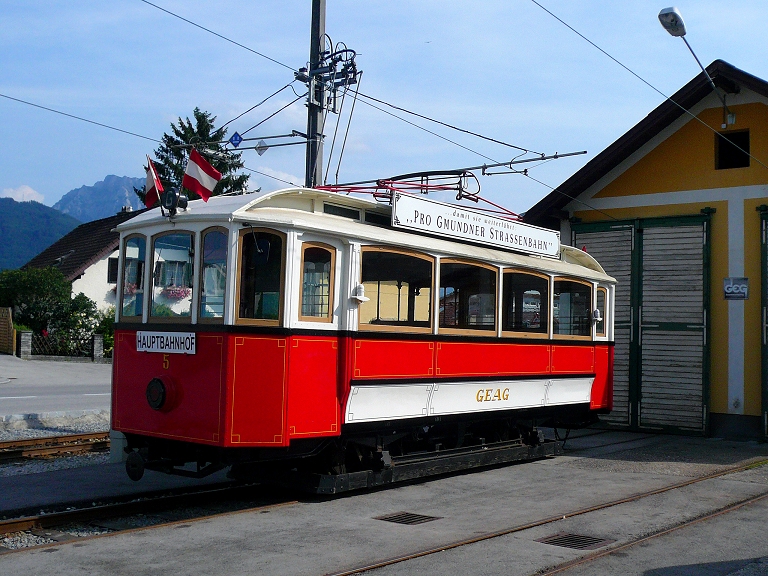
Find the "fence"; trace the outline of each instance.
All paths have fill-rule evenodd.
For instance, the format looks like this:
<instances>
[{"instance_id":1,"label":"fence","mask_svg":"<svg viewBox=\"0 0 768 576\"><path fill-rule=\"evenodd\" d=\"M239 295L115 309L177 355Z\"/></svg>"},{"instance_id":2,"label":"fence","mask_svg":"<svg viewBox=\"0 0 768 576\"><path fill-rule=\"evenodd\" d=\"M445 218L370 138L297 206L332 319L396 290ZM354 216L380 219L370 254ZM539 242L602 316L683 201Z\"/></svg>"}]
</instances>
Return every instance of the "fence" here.
<instances>
[{"instance_id":1,"label":"fence","mask_svg":"<svg viewBox=\"0 0 768 576\"><path fill-rule=\"evenodd\" d=\"M15 354L15 334L13 326L11 308L0 308L0 353L9 354Z\"/></svg>"},{"instance_id":2,"label":"fence","mask_svg":"<svg viewBox=\"0 0 768 576\"><path fill-rule=\"evenodd\" d=\"M97 334L81 340L63 339L50 335L33 334L32 332L24 331L17 334L17 355L24 359L55 360L75 362L91 361L96 362L110 361L105 356L103 346L103 334Z\"/></svg>"}]
</instances>

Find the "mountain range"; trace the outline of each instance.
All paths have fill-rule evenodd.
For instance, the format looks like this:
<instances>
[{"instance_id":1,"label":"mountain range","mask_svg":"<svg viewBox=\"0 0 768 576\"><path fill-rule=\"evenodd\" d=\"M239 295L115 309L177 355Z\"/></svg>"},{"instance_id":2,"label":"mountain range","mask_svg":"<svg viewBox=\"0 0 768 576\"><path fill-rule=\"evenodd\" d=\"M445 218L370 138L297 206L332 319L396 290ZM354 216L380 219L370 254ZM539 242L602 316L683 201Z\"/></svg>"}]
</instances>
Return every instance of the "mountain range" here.
<instances>
[{"instance_id":1,"label":"mountain range","mask_svg":"<svg viewBox=\"0 0 768 576\"><path fill-rule=\"evenodd\" d=\"M111 216L121 211L124 206L131 206L132 210L141 209L143 205L133 191L133 187L143 187L145 178L118 177L113 174L91 186L84 186L67 192L52 208L36 202L17 202L10 198L0 198L0 270L18 268L82 223Z\"/></svg>"},{"instance_id":2,"label":"mountain range","mask_svg":"<svg viewBox=\"0 0 768 576\"><path fill-rule=\"evenodd\" d=\"M18 268L80 224L78 220L35 201L23 202L17 202L10 198L0 198L0 270Z\"/></svg>"}]
</instances>

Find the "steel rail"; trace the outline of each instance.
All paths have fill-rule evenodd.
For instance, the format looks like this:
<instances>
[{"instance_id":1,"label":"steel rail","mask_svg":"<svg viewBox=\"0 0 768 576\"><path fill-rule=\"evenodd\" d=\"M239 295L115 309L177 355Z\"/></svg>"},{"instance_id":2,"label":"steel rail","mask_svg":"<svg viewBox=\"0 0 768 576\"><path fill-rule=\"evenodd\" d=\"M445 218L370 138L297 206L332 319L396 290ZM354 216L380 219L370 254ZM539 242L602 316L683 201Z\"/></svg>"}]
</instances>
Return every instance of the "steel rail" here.
<instances>
[{"instance_id":1,"label":"steel rail","mask_svg":"<svg viewBox=\"0 0 768 576\"><path fill-rule=\"evenodd\" d=\"M768 464L768 458L733 467L661 488L635 494L630 496L542 519L474 537L373 563L348 570L337 572L327 573L326 576L349 576L411 560L481 542L527 530L570 518L632 502L692 485L697 483L748 470L760 466ZM751 499L736 504L746 505L752 501ZM756 498L759 499L767 497L768 493Z\"/></svg>"},{"instance_id":2,"label":"steel rail","mask_svg":"<svg viewBox=\"0 0 768 576\"><path fill-rule=\"evenodd\" d=\"M733 504L728 505L713 512L688 520L682 522L677 525L623 544L570 561L559 565L545 572L537 573L540 576L548 576L563 572L569 569L630 548L636 545L644 543L652 539L669 534L676 531L717 517L737 510L749 505L756 503L768 497L768 491L756 496L750 497Z\"/></svg>"},{"instance_id":3,"label":"steel rail","mask_svg":"<svg viewBox=\"0 0 768 576\"><path fill-rule=\"evenodd\" d=\"M25 458L48 456L65 453L78 453L107 450L110 446L109 433L105 433L68 435L5 441L0 443L0 462Z\"/></svg>"},{"instance_id":4,"label":"steel rail","mask_svg":"<svg viewBox=\"0 0 768 576\"><path fill-rule=\"evenodd\" d=\"M195 505L199 506L216 502L229 498L236 498L239 492L244 492L247 497L255 485L227 485L217 484L211 487L175 494L167 494L139 495L139 500L124 501L36 515L0 520L0 534L4 534L28 530L37 530L54 527L76 522L85 522L165 510L176 507Z\"/></svg>"}]
</instances>

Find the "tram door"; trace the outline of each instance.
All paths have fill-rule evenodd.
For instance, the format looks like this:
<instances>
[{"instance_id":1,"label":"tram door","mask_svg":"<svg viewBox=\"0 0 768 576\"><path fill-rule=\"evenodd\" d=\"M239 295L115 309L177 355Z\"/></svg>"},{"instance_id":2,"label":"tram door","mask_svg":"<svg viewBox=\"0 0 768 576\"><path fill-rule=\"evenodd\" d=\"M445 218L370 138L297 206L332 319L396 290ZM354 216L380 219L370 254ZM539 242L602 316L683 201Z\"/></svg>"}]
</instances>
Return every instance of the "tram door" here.
<instances>
[{"instance_id":1,"label":"tram door","mask_svg":"<svg viewBox=\"0 0 768 576\"><path fill-rule=\"evenodd\" d=\"M574 225L574 246L586 248L619 283L616 293L614 384L614 412L604 420L607 424L634 428L706 433L708 421L709 366L707 341L708 287L708 216L682 218L646 219L625 222Z\"/></svg>"}]
</instances>

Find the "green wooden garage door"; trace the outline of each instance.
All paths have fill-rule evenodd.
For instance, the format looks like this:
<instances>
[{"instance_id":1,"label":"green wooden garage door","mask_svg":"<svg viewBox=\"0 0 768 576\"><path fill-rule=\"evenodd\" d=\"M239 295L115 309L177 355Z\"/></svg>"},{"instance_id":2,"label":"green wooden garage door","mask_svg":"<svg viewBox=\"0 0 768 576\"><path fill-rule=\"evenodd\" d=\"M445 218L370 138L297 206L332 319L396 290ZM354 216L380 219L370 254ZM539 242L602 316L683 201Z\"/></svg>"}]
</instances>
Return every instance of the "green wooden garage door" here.
<instances>
[{"instance_id":1,"label":"green wooden garage door","mask_svg":"<svg viewBox=\"0 0 768 576\"><path fill-rule=\"evenodd\" d=\"M702 433L707 431L709 375L707 335L708 293L708 215L679 218L646 219L623 222L573 224L574 246L586 248L619 283L616 293L614 381L614 411L603 420L608 424L622 427Z\"/></svg>"}]
</instances>

